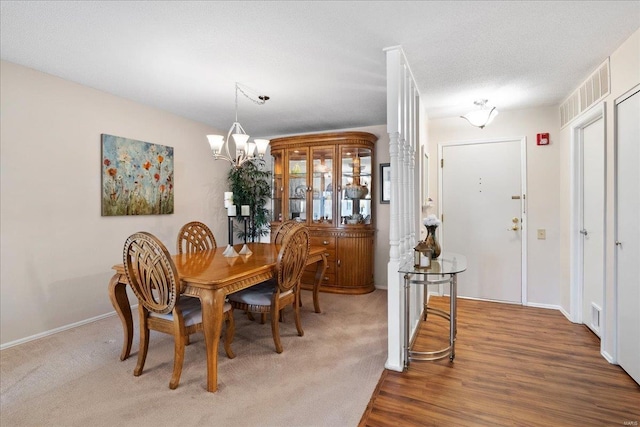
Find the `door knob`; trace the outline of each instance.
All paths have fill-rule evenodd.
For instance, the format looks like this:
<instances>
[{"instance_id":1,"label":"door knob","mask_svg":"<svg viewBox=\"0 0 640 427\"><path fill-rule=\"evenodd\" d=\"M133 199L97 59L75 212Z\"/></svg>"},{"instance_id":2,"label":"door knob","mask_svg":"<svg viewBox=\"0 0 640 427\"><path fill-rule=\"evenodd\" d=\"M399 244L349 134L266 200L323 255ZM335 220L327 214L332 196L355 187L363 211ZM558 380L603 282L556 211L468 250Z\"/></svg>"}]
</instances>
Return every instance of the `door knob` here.
<instances>
[{"instance_id":1,"label":"door knob","mask_svg":"<svg viewBox=\"0 0 640 427\"><path fill-rule=\"evenodd\" d=\"M510 228L507 230L514 231L518 231L520 229L518 225L516 224L515 224Z\"/></svg>"},{"instance_id":2,"label":"door knob","mask_svg":"<svg viewBox=\"0 0 640 427\"><path fill-rule=\"evenodd\" d=\"M586 237L588 235L588 231L586 229L582 229L581 231L580 229L580 234L582 234Z\"/></svg>"}]
</instances>

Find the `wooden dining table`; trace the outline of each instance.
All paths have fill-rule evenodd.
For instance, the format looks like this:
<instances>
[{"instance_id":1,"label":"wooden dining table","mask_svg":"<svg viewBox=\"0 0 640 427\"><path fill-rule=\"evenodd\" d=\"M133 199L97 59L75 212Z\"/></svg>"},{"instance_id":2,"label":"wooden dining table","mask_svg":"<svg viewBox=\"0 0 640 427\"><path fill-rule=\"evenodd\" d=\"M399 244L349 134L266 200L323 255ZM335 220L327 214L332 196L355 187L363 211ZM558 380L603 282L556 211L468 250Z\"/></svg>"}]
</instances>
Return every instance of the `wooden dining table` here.
<instances>
[{"instance_id":1,"label":"wooden dining table","mask_svg":"<svg viewBox=\"0 0 640 427\"><path fill-rule=\"evenodd\" d=\"M218 348L222 326L224 301L227 295L252 286L273 278L280 245L265 243L246 243L253 254L229 258L223 255L225 248L217 248L213 250L172 255L180 279L184 286L183 294L200 298L202 307L204 336L207 355L207 390L214 393L217 389L217 370ZM131 309L126 290L128 282L123 263L112 266L116 272L109 282L109 294L112 304L122 323L124 332L124 341L120 359L125 360L130 354L133 336L133 323ZM317 264L313 293L315 311L319 313L318 295L320 284L327 267L327 255L324 247L312 246L306 265ZM242 245L235 247L238 252Z\"/></svg>"}]
</instances>

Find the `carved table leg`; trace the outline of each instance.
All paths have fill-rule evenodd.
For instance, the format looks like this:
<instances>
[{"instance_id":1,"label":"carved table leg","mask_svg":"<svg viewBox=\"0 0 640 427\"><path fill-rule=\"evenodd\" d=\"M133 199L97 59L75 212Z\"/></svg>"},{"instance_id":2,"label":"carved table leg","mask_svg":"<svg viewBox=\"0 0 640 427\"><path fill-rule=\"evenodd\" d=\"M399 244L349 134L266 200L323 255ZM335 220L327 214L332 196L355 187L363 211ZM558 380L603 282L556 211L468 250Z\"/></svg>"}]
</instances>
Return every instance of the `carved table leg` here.
<instances>
[{"instance_id":1,"label":"carved table leg","mask_svg":"<svg viewBox=\"0 0 640 427\"><path fill-rule=\"evenodd\" d=\"M124 339L122 351L120 356L120 360L124 360L129 357L131 349L133 336L133 323L131 309L126 291L126 282L120 282L121 274L115 274L111 279L109 283L109 296L112 304L122 323L124 335Z\"/></svg>"},{"instance_id":2,"label":"carved table leg","mask_svg":"<svg viewBox=\"0 0 640 427\"><path fill-rule=\"evenodd\" d=\"M207 356L207 391L212 392L217 391L217 370L218 348L222 326L225 292L221 289L216 290L200 289L200 296L202 308L204 334Z\"/></svg>"}]
</instances>

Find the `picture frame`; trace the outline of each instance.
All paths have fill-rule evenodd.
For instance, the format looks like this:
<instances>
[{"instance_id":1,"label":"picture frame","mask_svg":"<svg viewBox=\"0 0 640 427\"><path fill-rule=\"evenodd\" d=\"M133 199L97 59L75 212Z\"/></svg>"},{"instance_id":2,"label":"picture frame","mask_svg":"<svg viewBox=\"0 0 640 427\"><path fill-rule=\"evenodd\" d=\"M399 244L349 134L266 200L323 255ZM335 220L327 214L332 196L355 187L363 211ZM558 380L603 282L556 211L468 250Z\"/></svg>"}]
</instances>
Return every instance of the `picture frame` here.
<instances>
[{"instance_id":1,"label":"picture frame","mask_svg":"<svg viewBox=\"0 0 640 427\"><path fill-rule=\"evenodd\" d=\"M101 134L101 183L102 201L101 206L102 216L153 215L174 214L174 162L173 147L165 146L118 136Z\"/></svg>"},{"instance_id":2,"label":"picture frame","mask_svg":"<svg viewBox=\"0 0 640 427\"><path fill-rule=\"evenodd\" d=\"M390 163L380 163L380 204L389 204L391 195L391 172Z\"/></svg>"}]
</instances>

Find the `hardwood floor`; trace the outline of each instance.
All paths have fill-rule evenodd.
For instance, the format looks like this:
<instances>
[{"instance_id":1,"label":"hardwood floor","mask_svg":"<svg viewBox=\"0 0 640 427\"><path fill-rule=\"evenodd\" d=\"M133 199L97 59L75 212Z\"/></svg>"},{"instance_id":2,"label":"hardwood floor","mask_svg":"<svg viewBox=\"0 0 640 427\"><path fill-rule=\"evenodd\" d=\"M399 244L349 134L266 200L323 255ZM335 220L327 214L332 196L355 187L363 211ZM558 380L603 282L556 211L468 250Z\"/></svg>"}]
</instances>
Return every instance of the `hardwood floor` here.
<instances>
[{"instance_id":1,"label":"hardwood floor","mask_svg":"<svg viewBox=\"0 0 640 427\"><path fill-rule=\"evenodd\" d=\"M559 311L482 301L458 299L458 327L455 362L450 363L448 358L436 362L414 361L405 372L384 371L359 425L366 426L635 426L640 425L640 387L619 366L609 364L599 353L600 340L585 326L570 323ZM416 350L436 349L448 342L448 322L436 316L430 316L426 323L422 323L415 345ZM432 297L430 305L448 310L448 297Z\"/></svg>"}]
</instances>

